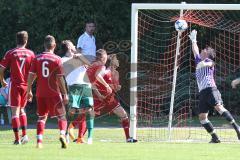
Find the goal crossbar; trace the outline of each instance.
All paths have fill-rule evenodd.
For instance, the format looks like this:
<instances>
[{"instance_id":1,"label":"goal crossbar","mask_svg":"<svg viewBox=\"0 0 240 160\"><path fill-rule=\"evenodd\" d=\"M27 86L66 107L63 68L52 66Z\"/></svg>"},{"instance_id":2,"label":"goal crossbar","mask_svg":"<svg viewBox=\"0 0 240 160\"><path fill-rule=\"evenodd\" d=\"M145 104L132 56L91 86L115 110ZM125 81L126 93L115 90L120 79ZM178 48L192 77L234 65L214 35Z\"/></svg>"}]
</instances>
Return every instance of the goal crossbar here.
<instances>
[{"instance_id":1,"label":"goal crossbar","mask_svg":"<svg viewBox=\"0 0 240 160\"><path fill-rule=\"evenodd\" d=\"M150 3L152 4L146 3L133 3L132 6L132 10L146 9L155 10L153 9L168 10L203 10L240 10L240 4L186 4L188 3L183 4L171 3L172 4L166 3L161 4L159 3Z\"/></svg>"}]
</instances>

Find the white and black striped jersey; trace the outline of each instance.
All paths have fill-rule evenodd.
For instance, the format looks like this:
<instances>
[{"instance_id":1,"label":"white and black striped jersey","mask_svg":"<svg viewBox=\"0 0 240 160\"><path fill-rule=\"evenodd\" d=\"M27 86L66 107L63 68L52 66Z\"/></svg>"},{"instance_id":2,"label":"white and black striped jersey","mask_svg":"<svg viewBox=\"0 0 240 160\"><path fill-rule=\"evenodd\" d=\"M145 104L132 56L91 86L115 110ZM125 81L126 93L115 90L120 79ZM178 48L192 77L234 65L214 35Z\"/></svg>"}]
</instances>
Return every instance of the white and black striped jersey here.
<instances>
[{"instance_id":1,"label":"white and black striped jersey","mask_svg":"<svg viewBox=\"0 0 240 160\"><path fill-rule=\"evenodd\" d=\"M199 63L203 61L207 63L208 62L214 62L211 59L207 58L203 60L202 61L199 55L196 55L195 59L196 69L196 76L199 92L204 89L210 87L216 87L215 81L214 78L214 70L215 70L214 66L208 67L210 66L203 66L199 67L198 65L202 65Z\"/></svg>"}]
</instances>

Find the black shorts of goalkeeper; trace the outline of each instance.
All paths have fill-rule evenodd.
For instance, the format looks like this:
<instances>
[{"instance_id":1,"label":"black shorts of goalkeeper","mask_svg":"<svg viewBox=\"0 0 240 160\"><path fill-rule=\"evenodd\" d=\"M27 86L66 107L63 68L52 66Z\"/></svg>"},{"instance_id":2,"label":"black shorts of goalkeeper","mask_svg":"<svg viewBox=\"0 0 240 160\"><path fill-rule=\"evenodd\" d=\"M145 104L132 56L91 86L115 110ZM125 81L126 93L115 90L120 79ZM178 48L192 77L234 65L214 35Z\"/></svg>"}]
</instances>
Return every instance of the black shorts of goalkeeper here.
<instances>
[{"instance_id":1,"label":"black shorts of goalkeeper","mask_svg":"<svg viewBox=\"0 0 240 160\"><path fill-rule=\"evenodd\" d=\"M217 88L215 87L209 87L207 88L206 88L200 91L199 96L199 113L207 113L217 105L219 105L217 104L223 105L223 100L222 102L221 94Z\"/></svg>"}]
</instances>

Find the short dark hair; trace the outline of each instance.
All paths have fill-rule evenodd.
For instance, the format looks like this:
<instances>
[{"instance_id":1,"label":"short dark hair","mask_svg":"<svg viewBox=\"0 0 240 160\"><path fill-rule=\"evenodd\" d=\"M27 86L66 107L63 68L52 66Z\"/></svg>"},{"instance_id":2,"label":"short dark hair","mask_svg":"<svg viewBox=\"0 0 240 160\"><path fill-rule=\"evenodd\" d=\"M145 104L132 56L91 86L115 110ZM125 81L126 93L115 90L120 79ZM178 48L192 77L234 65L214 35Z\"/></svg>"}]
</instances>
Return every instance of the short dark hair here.
<instances>
[{"instance_id":1,"label":"short dark hair","mask_svg":"<svg viewBox=\"0 0 240 160\"><path fill-rule=\"evenodd\" d=\"M28 39L28 35L27 31L19 31L21 32L17 32L16 37L16 41L17 45L23 45L27 43Z\"/></svg>"},{"instance_id":2,"label":"short dark hair","mask_svg":"<svg viewBox=\"0 0 240 160\"><path fill-rule=\"evenodd\" d=\"M47 49L52 49L52 48L56 43L55 38L53 36L49 35L47 35L44 40L44 47Z\"/></svg>"},{"instance_id":3,"label":"short dark hair","mask_svg":"<svg viewBox=\"0 0 240 160\"><path fill-rule=\"evenodd\" d=\"M61 49L62 53L66 53L68 50L69 41L70 42L72 41L68 40L63 40L61 43Z\"/></svg>"},{"instance_id":4,"label":"short dark hair","mask_svg":"<svg viewBox=\"0 0 240 160\"><path fill-rule=\"evenodd\" d=\"M92 23L95 25L95 22L92 20L87 20L86 22L85 20L85 25Z\"/></svg>"}]
</instances>

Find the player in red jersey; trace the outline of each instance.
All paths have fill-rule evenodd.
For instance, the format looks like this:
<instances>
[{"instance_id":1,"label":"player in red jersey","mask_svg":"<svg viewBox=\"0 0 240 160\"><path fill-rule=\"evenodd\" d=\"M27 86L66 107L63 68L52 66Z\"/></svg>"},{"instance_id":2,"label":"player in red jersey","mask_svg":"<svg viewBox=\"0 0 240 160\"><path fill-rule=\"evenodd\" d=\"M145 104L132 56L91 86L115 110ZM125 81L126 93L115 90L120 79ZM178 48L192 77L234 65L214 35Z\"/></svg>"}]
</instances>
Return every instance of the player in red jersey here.
<instances>
[{"instance_id":1,"label":"player in red jersey","mask_svg":"<svg viewBox=\"0 0 240 160\"><path fill-rule=\"evenodd\" d=\"M8 68L10 68L10 78L11 80L9 88L9 105L11 106L12 114L12 126L15 137L14 145L15 144L17 145L22 143L23 144L28 142L28 137L26 132L27 126L27 117L24 109L26 105L27 101L27 79L32 61L35 56L33 52L25 47L26 47L28 40L28 33L25 31L21 31L16 34L16 37L17 47L13 49L8 51L5 55L0 64L0 80L3 87L7 86L7 84L4 78L4 70ZM19 135L19 130L20 126L22 130L22 134L21 141Z\"/></svg>"},{"instance_id":2,"label":"player in red jersey","mask_svg":"<svg viewBox=\"0 0 240 160\"><path fill-rule=\"evenodd\" d=\"M67 125L65 106L68 102L68 98L67 91L65 85L63 69L60 57L54 54L54 50L56 46L55 38L49 35L45 37L44 43L45 51L34 59L31 67L30 72L28 79L28 98L30 102L33 96L31 91L32 85L35 78L37 78L37 90L36 94L37 100L37 112L38 116L37 129L37 148L42 148L42 141L43 133L48 115L51 117L58 117L58 126L60 130L60 141L62 145L62 149L67 147L65 133L66 133Z\"/></svg>"},{"instance_id":3,"label":"player in red jersey","mask_svg":"<svg viewBox=\"0 0 240 160\"><path fill-rule=\"evenodd\" d=\"M103 78L103 74L104 74L106 68L105 65L107 61L108 57L107 56L107 52L103 49L98 49L96 53L96 61L93 62L91 66L87 69L87 74L89 77L90 82L95 86L98 84L103 84L101 85L105 86L106 92L106 94L111 94L112 92L112 91L111 87L107 84Z\"/></svg>"},{"instance_id":4,"label":"player in red jersey","mask_svg":"<svg viewBox=\"0 0 240 160\"><path fill-rule=\"evenodd\" d=\"M109 84L109 85L113 91L111 94L108 94L105 86L97 81L95 85L96 87L96 89L94 93L94 104L96 115L100 115L111 112L116 108L120 106L119 100L115 98L115 93L121 89L121 85L119 85L119 74L117 70L115 69L119 67L119 62L116 56L117 55L110 55L110 64L108 68L104 70L104 69L101 71L103 79L104 79L107 84ZM122 110L119 112L123 111L125 113L121 113L127 116L126 113L123 108L121 107L124 110Z\"/></svg>"},{"instance_id":5,"label":"player in red jersey","mask_svg":"<svg viewBox=\"0 0 240 160\"><path fill-rule=\"evenodd\" d=\"M93 96L94 96L94 105L96 116L99 116L108 113L113 113L119 117L121 122L121 124L124 130L127 143L128 142L137 142L137 140L130 138L129 133L129 119L127 114L123 107L121 105L119 101L116 97L116 92L120 90L121 89L121 85L119 83L119 72L116 70L119 66L119 62L116 55L114 54L109 56L110 62L110 64L108 68L103 73L103 78L105 82L109 84L113 91L110 95L106 91L106 87L102 84L98 82L96 84L96 89Z\"/></svg>"},{"instance_id":6,"label":"player in red jersey","mask_svg":"<svg viewBox=\"0 0 240 160\"><path fill-rule=\"evenodd\" d=\"M124 130L127 143L128 142L137 142L137 140L130 138L129 133L129 119L127 114L123 107L121 106L119 101L116 97L116 92L120 90L121 89L121 85L119 83L119 72L116 70L119 66L119 62L116 55L111 55L109 59L110 59L110 65L105 71L105 66L98 65L102 63L97 62L93 63L91 67L88 69L92 69L92 72L88 72L89 78L91 77L92 83L94 83L95 88L93 93L94 101L94 108L96 116L96 117L99 116L110 113L113 113L119 117L121 121L122 126ZM98 81L99 77L97 77L95 81L94 80L94 75L98 76L102 77L106 84L102 83ZM82 128L78 130L83 132L81 134L83 137L85 130L86 132L86 128ZM80 117L79 116L78 122L84 124L84 120ZM112 92L108 92L108 88L107 83L112 90ZM83 126L85 125L79 125L79 127ZM91 68L95 66L95 68ZM98 57L98 52L97 55Z\"/></svg>"}]
</instances>

